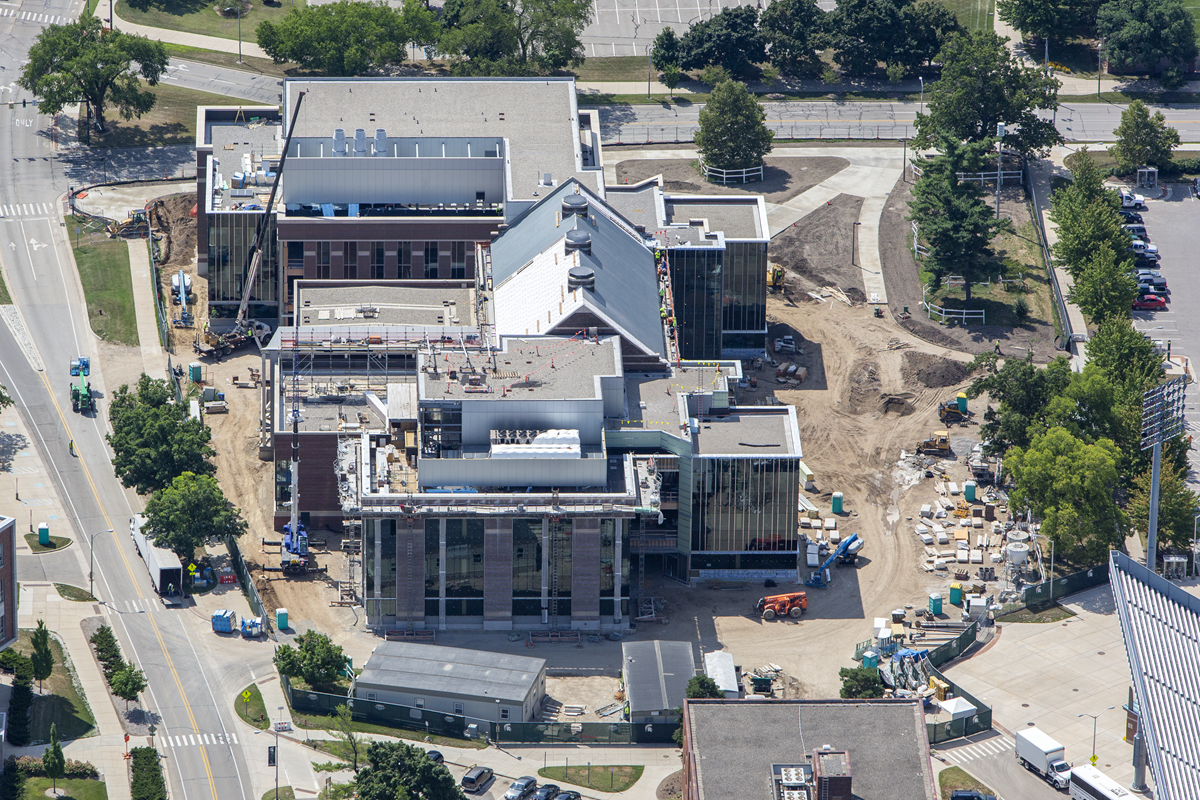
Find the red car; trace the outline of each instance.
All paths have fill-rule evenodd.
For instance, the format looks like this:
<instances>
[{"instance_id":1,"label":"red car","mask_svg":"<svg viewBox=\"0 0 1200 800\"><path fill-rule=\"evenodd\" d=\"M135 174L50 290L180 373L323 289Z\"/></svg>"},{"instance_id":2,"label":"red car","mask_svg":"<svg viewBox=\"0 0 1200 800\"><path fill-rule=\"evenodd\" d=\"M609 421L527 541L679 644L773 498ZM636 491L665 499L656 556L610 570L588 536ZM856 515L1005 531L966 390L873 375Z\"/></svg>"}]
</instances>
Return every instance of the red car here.
<instances>
[{"instance_id":1,"label":"red car","mask_svg":"<svg viewBox=\"0 0 1200 800\"><path fill-rule=\"evenodd\" d=\"M1144 295L1134 300L1132 307L1135 310L1165 310L1167 307L1166 299L1160 296L1152 295Z\"/></svg>"}]
</instances>

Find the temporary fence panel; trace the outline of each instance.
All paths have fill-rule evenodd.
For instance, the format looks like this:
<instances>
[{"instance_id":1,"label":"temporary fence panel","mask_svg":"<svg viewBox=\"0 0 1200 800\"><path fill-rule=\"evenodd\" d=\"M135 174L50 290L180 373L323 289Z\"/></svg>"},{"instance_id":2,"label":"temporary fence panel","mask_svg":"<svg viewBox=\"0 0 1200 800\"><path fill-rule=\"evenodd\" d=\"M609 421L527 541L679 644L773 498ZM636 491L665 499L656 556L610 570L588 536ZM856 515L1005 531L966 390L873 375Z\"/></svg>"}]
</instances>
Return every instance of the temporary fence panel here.
<instances>
[{"instance_id":1,"label":"temporary fence panel","mask_svg":"<svg viewBox=\"0 0 1200 800\"><path fill-rule=\"evenodd\" d=\"M263 634L270 637L272 621L264 604L263 603L241 554L235 537L228 535L224 539L230 555L230 562L246 595L252 611L263 620Z\"/></svg>"},{"instance_id":2,"label":"temporary fence panel","mask_svg":"<svg viewBox=\"0 0 1200 800\"><path fill-rule=\"evenodd\" d=\"M926 722L929 744L934 744L980 733L992 729L992 709L955 683L935 668L930 667L931 675L949 684L953 696L963 698L972 704L978 711L972 716L948 721Z\"/></svg>"},{"instance_id":3,"label":"temporary fence panel","mask_svg":"<svg viewBox=\"0 0 1200 800\"><path fill-rule=\"evenodd\" d=\"M1109 574L1107 566L1098 566L1093 568L1081 571L1053 580L1053 599L1059 599L1075 593L1109 583ZM1025 587L1021 597L1027 606L1040 604L1051 601L1051 580Z\"/></svg>"}]
</instances>

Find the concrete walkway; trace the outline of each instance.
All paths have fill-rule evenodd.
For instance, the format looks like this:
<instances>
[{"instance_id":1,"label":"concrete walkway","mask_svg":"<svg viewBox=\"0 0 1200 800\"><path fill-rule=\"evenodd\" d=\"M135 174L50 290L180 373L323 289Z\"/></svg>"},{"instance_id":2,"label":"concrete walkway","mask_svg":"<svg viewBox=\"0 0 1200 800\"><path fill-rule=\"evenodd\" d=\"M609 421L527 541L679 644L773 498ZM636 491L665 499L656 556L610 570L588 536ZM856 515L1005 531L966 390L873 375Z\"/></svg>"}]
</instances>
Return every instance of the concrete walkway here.
<instances>
[{"instance_id":1,"label":"concrete walkway","mask_svg":"<svg viewBox=\"0 0 1200 800\"><path fill-rule=\"evenodd\" d=\"M163 375L166 368L166 356L160 342L155 305L155 290L152 283L147 240L141 239L132 239L127 242L128 248L138 333L143 369L146 374L155 377Z\"/></svg>"},{"instance_id":2,"label":"concrete walkway","mask_svg":"<svg viewBox=\"0 0 1200 800\"><path fill-rule=\"evenodd\" d=\"M117 31L141 35L154 40L207 50L237 54L239 50L238 41L234 40L174 30L139 25L122 19L119 13L120 5L113 8ZM252 30L246 30L246 35L241 44L241 54L247 57L270 58L254 41L254 34Z\"/></svg>"}]
</instances>

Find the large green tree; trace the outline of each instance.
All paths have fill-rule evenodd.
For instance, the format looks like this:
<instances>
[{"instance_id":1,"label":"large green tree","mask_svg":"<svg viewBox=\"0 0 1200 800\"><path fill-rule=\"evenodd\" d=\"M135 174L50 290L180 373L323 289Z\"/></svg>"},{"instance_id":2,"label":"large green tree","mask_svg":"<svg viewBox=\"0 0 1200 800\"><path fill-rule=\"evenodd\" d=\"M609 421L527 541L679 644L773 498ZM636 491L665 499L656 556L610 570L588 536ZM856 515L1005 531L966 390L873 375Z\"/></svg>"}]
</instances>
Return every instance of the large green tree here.
<instances>
[{"instance_id":1,"label":"large green tree","mask_svg":"<svg viewBox=\"0 0 1200 800\"><path fill-rule=\"evenodd\" d=\"M0 411L14 404L11 397L7 394L6 389L7 388L0 384Z\"/></svg>"},{"instance_id":2,"label":"large green tree","mask_svg":"<svg viewBox=\"0 0 1200 800\"><path fill-rule=\"evenodd\" d=\"M169 58L164 45L141 36L105 30L100 20L85 12L76 22L63 25L51 25L42 30L29 49L29 60L22 69L17 83L39 99L39 111L44 114L57 114L63 107L79 103L87 104L94 115L96 130L105 131L106 107L113 106L125 121L141 116L155 107L156 95L142 85L142 80L155 87L166 70Z\"/></svg>"},{"instance_id":3,"label":"large green tree","mask_svg":"<svg viewBox=\"0 0 1200 800\"><path fill-rule=\"evenodd\" d=\"M1032 354L1025 358L1009 358L1002 361L992 353L978 357L974 365L982 374L967 389L968 396L974 398L986 393L990 400L999 404L997 408L990 407L985 411L981 434L987 454L1000 457L1011 448L1028 446L1031 438L1030 428L1042 418L1046 408L1053 398L1063 393L1071 380L1071 368L1068 359L1060 356L1041 370L1032 363Z\"/></svg>"},{"instance_id":4,"label":"large green tree","mask_svg":"<svg viewBox=\"0 0 1200 800\"><path fill-rule=\"evenodd\" d=\"M1080 307L1093 323L1098 325L1111 318L1129 318L1132 304L1137 295L1137 285L1130 271L1134 263L1127 252L1114 252L1109 243L1101 242L1074 282L1069 299Z\"/></svg>"},{"instance_id":5,"label":"large green tree","mask_svg":"<svg viewBox=\"0 0 1200 800\"><path fill-rule=\"evenodd\" d=\"M347 660L341 646L334 644L328 635L310 630L296 637L295 646L284 644L277 648L274 659L275 664L281 674L291 678L300 678L310 686L316 688L333 686L346 666Z\"/></svg>"},{"instance_id":6,"label":"large green tree","mask_svg":"<svg viewBox=\"0 0 1200 800\"><path fill-rule=\"evenodd\" d=\"M762 12L759 27L767 46L767 56L772 64L779 69L782 74L790 76L806 76L816 74L820 68L819 52L824 46L823 22L824 14L814 0L775 0Z\"/></svg>"},{"instance_id":7,"label":"large green tree","mask_svg":"<svg viewBox=\"0 0 1200 800\"><path fill-rule=\"evenodd\" d=\"M858 667L856 668L841 668L838 675L842 680L842 686L839 693L841 698L849 699L866 698L883 698L884 687L877 668Z\"/></svg>"},{"instance_id":8,"label":"large green tree","mask_svg":"<svg viewBox=\"0 0 1200 800\"><path fill-rule=\"evenodd\" d=\"M523 74L554 71L582 63L585 54L580 37L592 18L592 3L588 0L455 0L447 5L443 19L446 30L440 42L441 49L460 58L457 72L469 74Z\"/></svg>"},{"instance_id":9,"label":"large green tree","mask_svg":"<svg viewBox=\"0 0 1200 800\"><path fill-rule=\"evenodd\" d=\"M1057 239L1051 250L1055 258L1077 281L1101 247L1106 247L1121 261L1128 252L1129 235L1121 227L1122 221L1116 212L1119 202L1116 193L1106 187L1092 157L1084 146L1080 151L1072 166L1072 181L1054 192L1049 216L1057 225Z\"/></svg>"},{"instance_id":10,"label":"large green tree","mask_svg":"<svg viewBox=\"0 0 1200 800\"><path fill-rule=\"evenodd\" d=\"M1164 464L1161 471L1159 484L1158 531L1159 540L1176 549L1187 550L1191 547L1196 510L1200 505L1200 495L1186 487L1186 472L1173 464ZM1132 527L1142 535L1148 534L1151 484L1151 470L1146 470L1139 475L1134 483L1127 509Z\"/></svg>"},{"instance_id":11,"label":"large green tree","mask_svg":"<svg viewBox=\"0 0 1200 800\"><path fill-rule=\"evenodd\" d=\"M681 62L680 40L672 27L664 27L655 38L652 46L651 59L653 68L661 72L666 70L667 66L672 65L679 67Z\"/></svg>"},{"instance_id":12,"label":"large green tree","mask_svg":"<svg viewBox=\"0 0 1200 800\"><path fill-rule=\"evenodd\" d=\"M1097 24L1099 36L1105 37L1104 54L1111 65L1119 70L1138 70L1156 73L1165 68L1185 71L1198 55L1193 16L1181 0L1109 0L1100 7Z\"/></svg>"},{"instance_id":13,"label":"large green tree","mask_svg":"<svg viewBox=\"0 0 1200 800\"><path fill-rule=\"evenodd\" d=\"M170 485L155 493L145 505L146 524L142 530L158 545L172 550L183 560L191 559L196 548L202 546L210 539L227 535L241 535L246 526L237 509L226 499L214 477L185 472L173 480Z\"/></svg>"},{"instance_id":14,"label":"large green tree","mask_svg":"<svg viewBox=\"0 0 1200 800\"><path fill-rule=\"evenodd\" d=\"M387 742L375 741L368 746L366 755L368 763L357 775L356 784L360 800L397 800L401 798L420 798L424 800L465 800L465 796L446 767L431 760L425 750L402 742Z\"/></svg>"},{"instance_id":15,"label":"large green tree","mask_svg":"<svg viewBox=\"0 0 1200 800\"><path fill-rule=\"evenodd\" d=\"M707 675L697 675L689 679L685 693L687 697L691 699L704 698L724 698L725 694L719 687L714 679Z\"/></svg>"},{"instance_id":16,"label":"large green tree","mask_svg":"<svg viewBox=\"0 0 1200 800\"><path fill-rule=\"evenodd\" d=\"M880 62L890 62L898 44L902 42L904 25L901 16L901 4L890 0L837 0L836 8L828 14L825 22L835 59L845 73L854 76L872 75Z\"/></svg>"},{"instance_id":17,"label":"large green tree","mask_svg":"<svg viewBox=\"0 0 1200 800\"><path fill-rule=\"evenodd\" d=\"M258 45L277 63L294 62L305 68L329 76L360 76L373 67L403 61L405 44L409 41L402 14L383 3L340 1L334 3L293 8L279 23L265 20L258 25L256 32Z\"/></svg>"},{"instance_id":18,"label":"large green tree","mask_svg":"<svg viewBox=\"0 0 1200 800\"><path fill-rule=\"evenodd\" d=\"M699 128L693 137L705 164L724 170L741 169L762 166L765 155L771 151L774 133L765 125L765 111L754 95L740 82L728 80L719 84L713 89L699 115Z\"/></svg>"},{"instance_id":19,"label":"large green tree","mask_svg":"<svg viewBox=\"0 0 1200 800\"><path fill-rule=\"evenodd\" d=\"M1062 34L1064 25L1070 17L1069 10L1053 0L997 0L996 9L1001 18L1012 25L1015 29L1027 37L1033 37L1044 42L1048 40L1056 34Z\"/></svg>"},{"instance_id":20,"label":"large green tree","mask_svg":"<svg viewBox=\"0 0 1200 800\"><path fill-rule=\"evenodd\" d=\"M110 679L110 686L113 692L117 697L126 700L128 710L129 703L137 700L138 696L146 689L147 683L143 672L132 664L128 663L120 670L114 673Z\"/></svg>"},{"instance_id":21,"label":"large green tree","mask_svg":"<svg viewBox=\"0 0 1200 800\"><path fill-rule=\"evenodd\" d=\"M929 64L938 56L949 36L963 30L954 13L938 0L921 0L903 5L900 14L904 34L895 46L889 62L901 65L910 70Z\"/></svg>"},{"instance_id":22,"label":"large green tree","mask_svg":"<svg viewBox=\"0 0 1200 800\"><path fill-rule=\"evenodd\" d=\"M1134 99L1122 113L1120 124L1115 130L1116 143L1109 147L1109 152L1115 159L1119 168L1127 172L1142 166L1153 166L1161 169L1171 161L1173 149L1180 144L1180 138L1176 129L1167 125L1162 112L1155 112L1152 116L1143 101Z\"/></svg>"},{"instance_id":23,"label":"large green tree","mask_svg":"<svg viewBox=\"0 0 1200 800\"><path fill-rule=\"evenodd\" d=\"M757 7L751 5L726 7L717 14L693 24L684 35L680 43L680 67L686 70L700 69L713 64L723 66L732 76L744 76L750 73L754 66L766 59L765 40L758 27L759 13Z\"/></svg>"},{"instance_id":24,"label":"large green tree","mask_svg":"<svg viewBox=\"0 0 1200 800\"><path fill-rule=\"evenodd\" d=\"M203 423L188 416L186 407L173 401L173 395L165 380L152 379L143 373L133 394L125 384L118 389L110 406L110 420L113 432L106 437L113 450L113 464L115 473L125 486L135 488L141 495L164 488L185 471L205 476L215 472L215 466L209 460L215 453L210 447L211 431Z\"/></svg>"},{"instance_id":25,"label":"large green tree","mask_svg":"<svg viewBox=\"0 0 1200 800\"><path fill-rule=\"evenodd\" d=\"M1151 339L1135 328L1129 318L1109 318L1097 328L1085 346L1088 362L1095 364L1109 374L1113 381L1138 398L1147 388L1161 380L1164 374L1163 356L1157 352Z\"/></svg>"},{"instance_id":26,"label":"large green tree","mask_svg":"<svg viewBox=\"0 0 1200 800\"><path fill-rule=\"evenodd\" d=\"M1042 532L1055 542L1058 552L1098 563L1111 547L1118 546L1124 539L1126 517L1116 502L1115 495L1119 482L1117 465L1121 455L1112 441L1103 438L1089 445L1060 426L1034 437L1028 448L1016 447L1009 451L1003 463L1014 483L1010 496L1010 506L1018 510L1027 507L1042 521Z\"/></svg>"},{"instance_id":27,"label":"large green tree","mask_svg":"<svg viewBox=\"0 0 1200 800\"><path fill-rule=\"evenodd\" d=\"M958 173L979 171L988 142L963 144L951 137L941 137L937 143L940 152L919 162L922 174L913 188L913 199L910 203L910 219L918 221L920 235L928 245L929 251L925 263L938 285L951 275L963 277L966 304L971 304L971 287L989 268L992 253L990 243L1004 223L995 219L994 214L985 201L983 189L978 183L958 180Z\"/></svg>"},{"instance_id":28,"label":"large green tree","mask_svg":"<svg viewBox=\"0 0 1200 800\"><path fill-rule=\"evenodd\" d=\"M1045 152L1063 140L1050 119L1039 117L1038 112L1056 110L1059 82L1038 68L1026 66L1007 48L1005 41L990 30L953 33L948 37L939 56L943 66L940 78L927 88L928 113L917 113L916 147L931 147L940 135L973 142L989 141L996 136L998 123L1007 125L1003 144L1026 154Z\"/></svg>"},{"instance_id":29,"label":"large green tree","mask_svg":"<svg viewBox=\"0 0 1200 800\"><path fill-rule=\"evenodd\" d=\"M513 65L517 51L517 38L514 15L500 0L448 0L443 10L443 31L439 44L439 49L455 58L456 74L488 74L498 68L501 73L506 70L513 74L524 73Z\"/></svg>"}]
</instances>

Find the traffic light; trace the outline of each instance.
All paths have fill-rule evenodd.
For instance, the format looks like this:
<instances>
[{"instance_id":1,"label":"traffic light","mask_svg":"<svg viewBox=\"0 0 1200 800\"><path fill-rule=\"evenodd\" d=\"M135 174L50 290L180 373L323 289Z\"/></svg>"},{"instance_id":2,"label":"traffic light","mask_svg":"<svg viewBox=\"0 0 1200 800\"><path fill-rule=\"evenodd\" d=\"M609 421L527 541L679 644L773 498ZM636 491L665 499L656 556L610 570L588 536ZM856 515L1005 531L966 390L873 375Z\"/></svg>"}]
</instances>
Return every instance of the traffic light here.
<instances>
[{"instance_id":1,"label":"traffic light","mask_svg":"<svg viewBox=\"0 0 1200 800\"><path fill-rule=\"evenodd\" d=\"M23 99L22 102L22 106L23 108L27 107L28 101L27 99Z\"/></svg>"},{"instance_id":2,"label":"traffic light","mask_svg":"<svg viewBox=\"0 0 1200 800\"><path fill-rule=\"evenodd\" d=\"M268 747L268 766L276 766L276 747L272 745Z\"/></svg>"}]
</instances>

